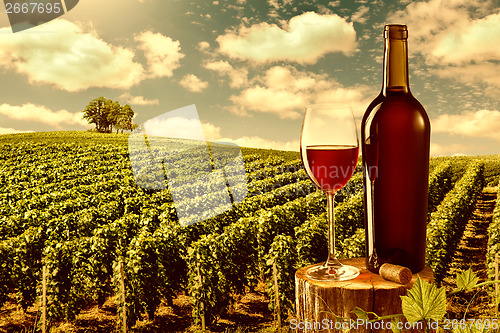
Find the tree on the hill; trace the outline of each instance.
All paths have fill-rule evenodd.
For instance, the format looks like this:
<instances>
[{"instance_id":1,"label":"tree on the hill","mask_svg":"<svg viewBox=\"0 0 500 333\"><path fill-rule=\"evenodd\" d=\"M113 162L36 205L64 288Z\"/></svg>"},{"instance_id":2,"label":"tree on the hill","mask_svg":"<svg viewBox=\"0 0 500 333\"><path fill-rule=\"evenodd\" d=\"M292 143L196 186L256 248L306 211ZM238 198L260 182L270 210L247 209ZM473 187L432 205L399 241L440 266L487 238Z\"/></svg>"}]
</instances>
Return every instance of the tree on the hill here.
<instances>
[{"instance_id":1,"label":"tree on the hill","mask_svg":"<svg viewBox=\"0 0 500 333\"><path fill-rule=\"evenodd\" d=\"M133 124L132 120L134 115L134 112L130 106L130 105L127 104L122 107L121 106L120 112L116 118L114 118L115 120L115 127L118 134L119 129L123 134L123 130L131 130L135 129L139 125Z\"/></svg>"},{"instance_id":2,"label":"tree on the hill","mask_svg":"<svg viewBox=\"0 0 500 333\"><path fill-rule=\"evenodd\" d=\"M113 125L116 127L117 122L120 116L122 108L119 103L118 101L113 101L109 100L109 111L107 115L107 122L108 120L110 126L108 130L111 133L113 129Z\"/></svg>"},{"instance_id":3,"label":"tree on the hill","mask_svg":"<svg viewBox=\"0 0 500 333\"><path fill-rule=\"evenodd\" d=\"M107 124L108 106L108 100L102 96L91 101L83 112L84 113L83 118L87 120L90 123L95 123L97 132L104 132Z\"/></svg>"},{"instance_id":4,"label":"tree on the hill","mask_svg":"<svg viewBox=\"0 0 500 333\"><path fill-rule=\"evenodd\" d=\"M91 101L82 112L84 113L83 118L89 122L95 124L97 132L102 132L109 133L113 131L113 126L117 131L131 130L137 127L132 121L134 114L134 112L128 103L122 107L118 101L113 101L102 96Z\"/></svg>"}]
</instances>

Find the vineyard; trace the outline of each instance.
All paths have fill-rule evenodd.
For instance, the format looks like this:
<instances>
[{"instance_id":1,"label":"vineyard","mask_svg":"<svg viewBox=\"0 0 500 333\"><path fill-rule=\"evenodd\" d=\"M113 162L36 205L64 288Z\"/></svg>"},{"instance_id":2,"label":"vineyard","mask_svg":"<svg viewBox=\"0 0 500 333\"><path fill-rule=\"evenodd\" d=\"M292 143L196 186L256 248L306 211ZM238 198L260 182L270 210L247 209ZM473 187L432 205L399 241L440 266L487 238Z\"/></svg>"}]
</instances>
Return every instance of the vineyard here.
<instances>
[{"instance_id":1,"label":"vineyard","mask_svg":"<svg viewBox=\"0 0 500 333\"><path fill-rule=\"evenodd\" d=\"M244 167L245 186L241 187L241 176L229 164L235 155L221 153L228 184L239 183L229 188L229 201L223 199L228 190L206 179L192 183L189 176L197 172L195 163L182 163L174 170L164 170L170 176L165 180L145 162L132 165L141 154L130 155L127 135L75 132L31 133L0 136L0 318L3 305L15 303L24 311L33 306L40 307L43 282L46 295L46 318L49 326L74 321L83 310L93 306L101 306L111 298L116 302L116 330L122 329L125 320L129 328L144 320L154 321L160 306L171 306L178 297L187 297L192 305L191 325L212 325L229 310L239 296L264 285L271 311L285 322L294 313L295 269L325 259L327 250L325 196L308 180L297 152L242 148L241 162ZM441 157L431 159L429 183L427 259L439 283L446 273L478 197L485 186L496 187L500 180L500 155L475 157ZM335 212L337 253L339 258L364 256L363 179L359 164L348 185L337 194ZM500 253L500 195L489 231L488 257L490 278L494 277L493 263L495 254ZM179 223L179 207L182 207L187 223ZM178 192L187 200L173 204ZM224 205L214 211L216 200ZM202 157L189 156L191 162Z\"/></svg>"}]
</instances>

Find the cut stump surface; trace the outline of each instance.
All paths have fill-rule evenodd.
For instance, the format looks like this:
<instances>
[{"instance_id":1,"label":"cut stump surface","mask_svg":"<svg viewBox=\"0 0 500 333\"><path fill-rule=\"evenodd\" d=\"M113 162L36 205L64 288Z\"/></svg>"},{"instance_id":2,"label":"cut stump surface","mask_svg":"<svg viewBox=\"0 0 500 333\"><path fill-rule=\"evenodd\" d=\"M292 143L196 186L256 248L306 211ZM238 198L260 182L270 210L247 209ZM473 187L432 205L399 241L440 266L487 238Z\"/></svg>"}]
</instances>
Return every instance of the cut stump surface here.
<instances>
[{"instance_id":1,"label":"cut stump surface","mask_svg":"<svg viewBox=\"0 0 500 333\"><path fill-rule=\"evenodd\" d=\"M364 258L340 260L345 264L354 266L360 269L360 274L357 278L348 281L330 282L310 280L306 275L306 271L310 266L299 269L296 273L295 280L296 286L297 332L341 332L336 330L334 321L335 315L340 317L351 318L356 321L358 317L350 312L358 307L368 312L373 312L380 316L402 313L400 296L407 295L407 290L412 287L418 276L428 282L433 282L433 271L428 267L413 275L410 283L403 285L383 279L380 275L372 273L366 269ZM356 332L393 332L389 330L377 328L376 324L371 325L365 324L350 330Z\"/></svg>"}]
</instances>

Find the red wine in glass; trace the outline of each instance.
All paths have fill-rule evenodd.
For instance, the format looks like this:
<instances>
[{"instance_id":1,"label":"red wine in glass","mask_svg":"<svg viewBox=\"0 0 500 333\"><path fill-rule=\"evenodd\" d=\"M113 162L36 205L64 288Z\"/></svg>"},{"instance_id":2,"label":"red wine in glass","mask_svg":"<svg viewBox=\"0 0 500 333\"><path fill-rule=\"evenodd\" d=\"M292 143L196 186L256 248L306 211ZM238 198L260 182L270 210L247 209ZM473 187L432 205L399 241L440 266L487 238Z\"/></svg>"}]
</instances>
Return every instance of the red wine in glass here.
<instances>
[{"instance_id":1,"label":"red wine in glass","mask_svg":"<svg viewBox=\"0 0 500 333\"><path fill-rule=\"evenodd\" d=\"M306 274L309 279L324 281L341 281L353 279L359 275L359 268L342 264L335 256L334 198L336 193L348 182L354 172L357 163L359 147L355 120L350 106L342 104L317 104L307 106L303 121L300 144L302 161L307 174L317 187L327 194L328 240L328 258L326 262L314 265L307 270Z\"/></svg>"},{"instance_id":2,"label":"red wine in glass","mask_svg":"<svg viewBox=\"0 0 500 333\"><path fill-rule=\"evenodd\" d=\"M344 187L354 172L357 163L359 150L358 146L313 145L306 147L306 152L312 174L312 180L322 191L334 193Z\"/></svg>"}]
</instances>

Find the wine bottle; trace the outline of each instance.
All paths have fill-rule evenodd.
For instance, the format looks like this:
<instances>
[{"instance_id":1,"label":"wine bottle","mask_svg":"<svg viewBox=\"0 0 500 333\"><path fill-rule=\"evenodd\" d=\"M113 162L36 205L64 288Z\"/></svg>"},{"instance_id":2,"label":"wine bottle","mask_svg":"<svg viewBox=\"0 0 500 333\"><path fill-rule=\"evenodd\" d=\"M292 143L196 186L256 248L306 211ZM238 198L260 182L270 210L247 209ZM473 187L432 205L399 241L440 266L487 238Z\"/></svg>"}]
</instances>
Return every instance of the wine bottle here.
<instances>
[{"instance_id":1,"label":"wine bottle","mask_svg":"<svg viewBox=\"0 0 500 333\"><path fill-rule=\"evenodd\" d=\"M385 263L397 264L408 267L415 273L423 269L425 265L425 254L427 211L427 200L429 165L430 125L429 119L423 107L410 92L408 74L407 29L406 25L386 25L384 31L385 44L384 51L384 70L382 90L368 107L363 117L361 131L365 190L364 195L366 247L366 266L371 271L377 273L381 265Z\"/></svg>"}]
</instances>

